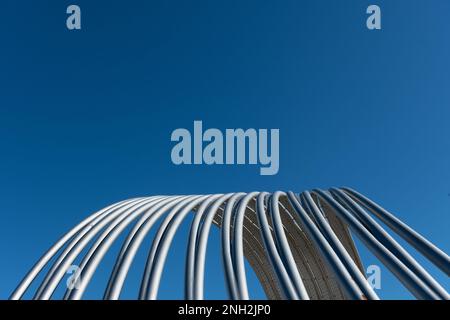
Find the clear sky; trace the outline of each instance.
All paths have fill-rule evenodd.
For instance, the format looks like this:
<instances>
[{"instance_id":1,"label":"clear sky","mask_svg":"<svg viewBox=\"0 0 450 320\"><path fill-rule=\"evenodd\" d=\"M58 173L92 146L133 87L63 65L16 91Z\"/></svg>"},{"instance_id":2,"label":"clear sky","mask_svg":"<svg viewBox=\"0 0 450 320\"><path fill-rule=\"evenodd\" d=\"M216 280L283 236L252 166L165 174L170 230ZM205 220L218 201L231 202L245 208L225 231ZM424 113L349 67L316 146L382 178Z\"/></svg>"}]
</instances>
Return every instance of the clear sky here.
<instances>
[{"instance_id":1,"label":"clear sky","mask_svg":"<svg viewBox=\"0 0 450 320\"><path fill-rule=\"evenodd\" d=\"M0 298L6 298L41 254L66 231L89 214L114 202L132 197L160 194L184 194L263 190L302 190L346 185L356 189L390 210L445 251L450 253L450 88L449 0L343 1L254 0L136 1L27 1L3 0L0 4L0 247L1 254ZM194 120L201 120L206 128L280 128L280 170L276 176L260 176L258 166L174 166L170 158L170 133L177 128L192 128ZM182 298L187 223L175 240L162 281L160 298ZM208 245L206 298L225 298L217 229ZM381 297L410 298L409 294L383 268ZM88 298L98 298L115 255L107 256L95 275ZM133 266L123 297L136 298L133 286L138 283L149 241ZM67 5L77 3L82 9L82 31L67 31L65 24ZM382 31L368 31L365 25L367 5L376 3L382 8ZM254 276L248 270L253 299L264 297ZM361 254L366 265L378 262L363 249ZM443 283L449 279L433 268L433 274Z\"/></svg>"}]
</instances>

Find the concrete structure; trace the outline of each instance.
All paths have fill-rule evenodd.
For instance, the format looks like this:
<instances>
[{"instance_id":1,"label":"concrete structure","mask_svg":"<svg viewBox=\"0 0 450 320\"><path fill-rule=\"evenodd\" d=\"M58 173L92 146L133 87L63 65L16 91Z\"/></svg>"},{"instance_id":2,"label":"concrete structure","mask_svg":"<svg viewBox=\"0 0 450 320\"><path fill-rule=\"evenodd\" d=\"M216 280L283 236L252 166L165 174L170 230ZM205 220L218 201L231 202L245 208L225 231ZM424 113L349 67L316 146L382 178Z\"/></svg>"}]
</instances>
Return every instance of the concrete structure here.
<instances>
[{"instance_id":1,"label":"concrete structure","mask_svg":"<svg viewBox=\"0 0 450 320\"><path fill-rule=\"evenodd\" d=\"M185 261L186 270L185 283L185 299L203 299L205 255L211 225L219 226L221 234L221 252L228 291L230 299L249 299L244 259L248 259L269 299L378 299L377 295L365 279L364 270L350 233L358 238L401 282L418 299L449 299L449 294L384 228L379 221L405 240L446 274L450 276L450 260L449 256L377 204L355 191L347 188L338 189L334 188L327 191L316 190L299 194L279 192L271 194L263 192L183 196L156 196L126 200L112 205L90 216L61 238L34 266L12 294L10 299L21 299L37 275L46 268L46 273L34 294L34 299L50 299L69 268L79 255L83 255L79 274L82 280L76 288L66 290L63 299L81 299L103 257L120 234L128 227L129 232L121 247L110 275L104 294L104 299L119 299L129 269L137 252L149 231L158 223L158 228L152 244L143 273L140 289L136 289L138 299L156 299L165 261L173 238L178 228L188 214L194 214L187 241L187 256L179 261Z\"/></svg>"}]
</instances>

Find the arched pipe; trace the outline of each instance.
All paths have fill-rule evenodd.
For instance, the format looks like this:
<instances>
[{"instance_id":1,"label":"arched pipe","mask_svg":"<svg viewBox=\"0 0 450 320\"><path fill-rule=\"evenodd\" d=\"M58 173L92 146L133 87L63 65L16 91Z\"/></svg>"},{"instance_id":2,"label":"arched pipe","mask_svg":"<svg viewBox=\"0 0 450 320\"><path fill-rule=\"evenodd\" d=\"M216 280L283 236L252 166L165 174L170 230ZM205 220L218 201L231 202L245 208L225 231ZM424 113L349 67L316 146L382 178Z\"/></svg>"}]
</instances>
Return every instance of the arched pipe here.
<instances>
[{"instance_id":1,"label":"arched pipe","mask_svg":"<svg viewBox=\"0 0 450 320\"><path fill-rule=\"evenodd\" d=\"M174 215L164 232L160 242L158 244L154 242L152 246L157 246L157 249L155 253L155 257L153 260L153 264L148 264L144 273L144 279L149 278L147 289L144 299L155 300L157 296L159 285L165 262L172 240L178 228L186 216L188 214L198 205L203 201L209 203L223 195L209 195L207 196L203 196L196 199L187 204L178 214ZM148 273L148 277L145 277Z\"/></svg>"},{"instance_id":2,"label":"arched pipe","mask_svg":"<svg viewBox=\"0 0 450 320\"><path fill-rule=\"evenodd\" d=\"M113 210L109 213L101 218L99 221L88 228L87 232L80 237L75 238L64 250L61 254L59 258L47 274L45 278L34 297L35 299L44 300L50 299L54 291L64 275L73 262L86 246L102 228L109 224L113 220L129 214L135 209L144 205L153 198L145 198L142 200L138 200L119 208Z\"/></svg>"},{"instance_id":3,"label":"arched pipe","mask_svg":"<svg viewBox=\"0 0 450 320\"><path fill-rule=\"evenodd\" d=\"M148 299L149 293L148 287L153 266L160 247L160 244L167 229L174 219L175 216L179 215L186 210L188 210L196 206L191 206L194 200L196 204L199 199L204 199L208 196L199 196L189 197L184 200L180 202L170 210L170 212L166 215L161 223L158 227L157 231L153 239L146 262L141 282L139 293L139 299L142 300Z\"/></svg>"},{"instance_id":4,"label":"arched pipe","mask_svg":"<svg viewBox=\"0 0 450 320\"><path fill-rule=\"evenodd\" d=\"M286 266L287 271L294 287L298 298L304 300L309 298L304 285L300 274L290 248L284 229L283 224L279 210L279 200L280 196L286 196L285 192L276 191L270 198L270 215L272 219L274 231L275 236L277 241L280 254Z\"/></svg>"},{"instance_id":5,"label":"arched pipe","mask_svg":"<svg viewBox=\"0 0 450 320\"><path fill-rule=\"evenodd\" d=\"M85 219L73 228L62 237L39 259L10 296L10 300L17 300L21 299L28 288L33 281L42 270L47 264L56 254L69 240L91 224L95 219L104 214L109 212L113 209L117 207L137 200L138 199L129 199L111 205L91 215Z\"/></svg>"},{"instance_id":6,"label":"arched pipe","mask_svg":"<svg viewBox=\"0 0 450 320\"><path fill-rule=\"evenodd\" d=\"M244 217L247 206L251 199L255 198L258 194L258 192L251 192L246 195L235 209L236 211L234 222L234 226L233 251L235 263L234 268L236 276L238 296L240 300L249 300L249 296L246 277L244 257L243 246L243 227Z\"/></svg>"},{"instance_id":7,"label":"arched pipe","mask_svg":"<svg viewBox=\"0 0 450 320\"><path fill-rule=\"evenodd\" d=\"M185 196L181 197L169 197L168 200L158 204L143 216L139 220L135 225L127 238L125 245L121 250L121 253L117 260L117 272L115 273L113 278L110 278L111 285L110 286L110 290L106 292L104 298L110 300L114 300L118 299L130 267L139 248L143 240L154 224L160 217L173 207L187 201L196 196Z\"/></svg>"},{"instance_id":8,"label":"arched pipe","mask_svg":"<svg viewBox=\"0 0 450 320\"><path fill-rule=\"evenodd\" d=\"M132 211L129 215L123 216L119 219L112 221L97 239L83 259L79 267L80 269L80 284L72 289L68 288L64 296L64 300L79 300L84 293L94 273L102 259L113 243L126 227L134 220L142 214L150 210L154 206L163 200L165 198L155 197L143 206L137 209Z\"/></svg>"},{"instance_id":9,"label":"arched pipe","mask_svg":"<svg viewBox=\"0 0 450 320\"><path fill-rule=\"evenodd\" d=\"M195 261L193 273L193 298L196 300L203 300L204 282L204 272L206 255L206 251L209 233L211 225L219 207L234 194L226 194L217 199L214 203L202 216L204 217L199 234L198 235L198 240L196 244L195 256L194 261Z\"/></svg>"},{"instance_id":10,"label":"arched pipe","mask_svg":"<svg viewBox=\"0 0 450 320\"><path fill-rule=\"evenodd\" d=\"M439 299L439 297L422 282L419 278L385 247L350 213L328 194L321 190L314 190L314 193L324 200L327 204L331 206L335 212L352 230L363 242L369 250L373 252L381 262L385 264L409 291L418 298L423 299Z\"/></svg>"},{"instance_id":11,"label":"arched pipe","mask_svg":"<svg viewBox=\"0 0 450 320\"><path fill-rule=\"evenodd\" d=\"M413 229L386 210L371 200L352 189L348 188L340 188L343 190L372 212L374 214L390 228L439 268L448 276L450 276L450 257L444 252Z\"/></svg>"},{"instance_id":12,"label":"arched pipe","mask_svg":"<svg viewBox=\"0 0 450 320\"><path fill-rule=\"evenodd\" d=\"M342 297L341 291L331 284L337 280L344 292L344 297L352 299L378 299L377 295L368 284L359 268L341 241L350 241L348 231L341 235L335 227L335 219L329 220L321 206L325 204L342 224L348 227L367 247L400 281L415 297L422 299L449 299L448 292L370 215L373 214L448 274L450 259L446 254L388 212L367 198L348 188L343 190L333 188L328 192L313 190L314 198L308 191L296 196L291 192L287 194L288 207L280 199L287 195L280 191L273 194L259 192L188 196L166 196L129 199L112 205L89 216L58 240L37 262L11 295L11 299L21 299L38 275L48 268L34 296L35 300L51 298L68 269L80 257L80 281L75 288L66 290L65 299L81 299L103 258L118 237L132 224L131 230L124 241L117 257L104 295L104 299L118 299L132 262L143 241L158 220L164 218L157 230L148 254L139 292L139 299L156 299L167 255L176 232L187 215L195 209L196 213L191 225L186 262L185 297L189 299L203 299L205 263L210 228L213 222L221 227L221 247L225 278L230 299L249 299L245 269L244 250L256 250L247 257L263 283L267 295L272 298L303 299L314 293L320 297ZM315 246L320 255L311 255L317 265L314 270L323 275L329 275L322 262L330 266L336 277L328 278L322 286L317 282L306 257L291 245L298 240L293 233L297 232L309 246ZM302 264L307 272L300 275L298 263ZM308 284L309 292L303 286L304 280L313 282Z\"/></svg>"},{"instance_id":13,"label":"arched pipe","mask_svg":"<svg viewBox=\"0 0 450 320\"><path fill-rule=\"evenodd\" d=\"M442 299L449 299L450 297L446 291L408 252L393 238L348 195L339 189L333 188L330 191L333 197L342 204L350 209L356 216L375 237L413 272L432 290Z\"/></svg>"},{"instance_id":14,"label":"arched pipe","mask_svg":"<svg viewBox=\"0 0 450 320\"><path fill-rule=\"evenodd\" d=\"M356 284L349 273L325 238L301 205L297 198L292 192L288 192L288 199L292 206L299 216L303 226L305 227L305 230L310 237L318 246L326 262L328 263L332 270L335 270L338 280L349 299L359 300L363 299L363 295L360 289Z\"/></svg>"},{"instance_id":15,"label":"arched pipe","mask_svg":"<svg viewBox=\"0 0 450 320\"><path fill-rule=\"evenodd\" d=\"M350 274L352 278L356 283L366 298L370 300L379 300L378 296L368 282L355 263L334 232L331 227L322 214L308 191L304 191L301 195L305 203L307 203L310 210L311 214L315 219L319 228L331 246Z\"/></svg>"},{"instance_id":16,"label":"arched pipe","mask_svg":"<svg viewBox=\"0 0 450 320\"><path fill-rule=\"evenodd\" d=\"M234 268L233 256L231 252L231 223L233 216L235 207L237 202L243 199L246 193L236 193L228 200L224 212L222 222L221 238L222 252L222 259L224 267L225 272L224 273L227 286L228 294L230 299L235 300L239 299L238 291L237 286L237 280Z\"/></svg>"},{"instance_id":17,"label":"arched pipe","mask_svg":"<svg viewBox=\"0 0 450 320\"><path fill-rule=\"evenodd\" d=\"M194 272L196 261L196 252L198 244L198 236L202 222L205 218L204 213L207 207L207 203L203 202L199 207L197 211L191 224L189 235L188 245L187 252L185 270L185 300L194 300Z\"/></svg>"},{"instance_id":18,"label":"arched pipe","mask_svg":"<svg viewBox=\"0 0 450 320\"><path fill-rule=\"evenodd\" d=\"M107 300L111 299L113 287L116 292L120 292L121 285L125 279L125 273L120 271L124 263L124 260L127 255L130 246L136 234L144 223L152 216L155 212L163 207L162 211L167 210L172 205L181 199L185 199L187 196L167 196L169 197L164 197L145 212L142 215L139 219L133 226L127 236L122 245L119 253L114 264L113 269L109 278L107 286L105 290L103 298Z\"/></svg>"},{"instance_id":19,"label":"arched pipe","mask_svg":"<svg viewBox=\"0 0 450 320\"><path fill-rule=\"evenodd\" d=\"M298 300L300 298L284 265L279 253L272 235L271 229L268 221L265 208L267 197L270 195L266 192L263 192L258 195L257 202L257 219L260 227L261 237L270 263L280 285L283 294L286 299ZM308 299L307 294L305 299Z\"/></svg>"}]
</instances>

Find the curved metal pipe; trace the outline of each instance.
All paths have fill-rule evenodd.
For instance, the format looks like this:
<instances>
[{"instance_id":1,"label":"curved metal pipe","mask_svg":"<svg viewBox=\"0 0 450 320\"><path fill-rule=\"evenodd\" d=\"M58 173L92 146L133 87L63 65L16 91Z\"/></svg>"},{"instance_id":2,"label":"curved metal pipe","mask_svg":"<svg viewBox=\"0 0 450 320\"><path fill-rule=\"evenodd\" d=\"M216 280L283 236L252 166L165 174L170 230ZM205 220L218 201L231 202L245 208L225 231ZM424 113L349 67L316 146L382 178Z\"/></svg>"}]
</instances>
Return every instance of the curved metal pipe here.
<instances>
[{"instance_id":1,"label":"curved metal pipe","mask_svg":"<svg viewBox=\"0 0 450 320\"><path fill-rule=\"evenodd\" d=\"M334 232L331 227L322 214L308 191L304 191L301 195L303 199L308 205L311 213L314 217L316 222L323 234L350 274L353 279L359 287L365 297L371 300L379 300L379 298L357 266Z\"/></svg>"},{"instance_id":2,"label":"curved metal pipe","mask_svg":"<svg viewBox=\"0 0 450 320\"><path fill-rule=\"evenodd\" d=\"M117 255L104 295L104 299L118 299L132 263L141 245L155 224L162 219L150 246L139 290L139 299L156 299L166 259L175 235L188 214L195 210L195 215L190 228L185 270L185 299L203 299L206 254L212 222L221 228L221 251L226 283L230 299L249 299L245 267L245 257L254 269L268 297L274 299L284 298L291 299L327 298L378 299L377 295L365 279L355 246L348 231L348 227L362 242L400 281L415 297L422 299L449 299L449 294L381 225L371 214L373 214L417 249L432 262L449 275L450 257L384 209L353 190L331 188L330 193L315 189L313 195L306 191L298 195L277 191L272 195L266 192L238 193L183 196L161 196L138 198L122 201L100 210L86 218L57 241L37 262L11 295L10 299L15 300L22 298L38 275L48 268L34 295L34 299L48 299L52 297L69 267L79 258L81 263L76 275L82 277L75 288L66 290L64 299L81 299L99 265L116 240L127 228L131 228Z\"/></svg>"},{"instance_id":3,"label":"curved metal pipe","mask_svg":"<svg viewBox=\"0 0 450 320\"><path fill-rule=\"evenodd\" d=\"M236 209L234 224L234 228L233 251L235 263L234 267L236 276L237 284L237 289L238 295L240 300L249 300L249 296L248 291L246 277L244 257L243 246L243 225L245 212L248 204L250 200L256 197L260 193L256 192L251 192L244 197L241 201Z\"/></svg>"},{"instance_id":4,"label":"curved metal pipe","mask_svg":"<svg viewBox=\"0 0 450 320\"><path fill-rule=\"evenodd\" d=\"M439 299L439 297L427 286L407 267L385 247L352 215L335 200L332 197L321 190L314 190L314 192L332 207L338 215L355 233L378 258L382 262L389 268L413 295L421 299Z\"/></svg>"},{"instance_id":5,"label":"curved metal pipe","mask_svg":"<svg viewBox=\"0 0 450 320\"><path fill-rule=\"evenodd\" d=\"M117 272L114 278L110 279L111 285L109 292L105 292L105 299L111 300L115 300L119 298L126 276L133 260L143 240L155 222L168 210L174 206L179 205L179 203L191 199L188 195L187 197L172 197L163 203L158 204L137 222L129 236L129 241L123 251L122 258L118 263Z\"/></svg>"},{"instance_id":6,"label":"curved metal pipe","mask_svg":"<svg viewBox=\"0 0 450 320\"><path fill-rule=\"evenodd\" d=\"M230 299L236 300L239 299L238 291L237 286L237 280L234 268L233 256L231 252L231 223L233 216L235 204L238 199L240 202L245 195L245 193L235 193L228 201L223 215L222 226L221 242L222 246L222 258L224 266L225 274L224 272L228 292Z\"/></svg>"},{"instance_id":7,"label":"curved metal pipe","mask_svg":"<svg viewBox=\"0 0 450 320\"><path fill-rule=\"evenodd\" d=\"M150 200L145 198L142 200L138 200L119 208L112 210L109 214L105 215L95 224L90 228L80 237L76 237L64 250L58 259L48 273L38 290L35 296L35 299L44 300L50 299L54 291L64 275L77 256L82 252L84 248L99 231L113 220L125 215L129 214L133 211L135 207L140 207Z\"/></svg>"},{"instance_id":8,"label":"curved metal pipe","mask_svg":"<svg viewBox=\"0 0 450 320\"><path fill-rule=\"evenodd\" d=\"M207 203L203 202L198 209L194 218L191 224L189 235L187 254L186 260L185 273L185 300L194 300L194 272L196 261L195 262L198 238L198 234L201 226L201 223L204 219L204 212L207 207Z\"/></svg>"},{"instance_id":9,"label":"curved metal pipe","mask_svg":"<svg viewBox=\"0 0 450 320\"><path fill-rule=\"evenodd\" d=\"M283 292L284 297L288 299L298 300L300 298L297 292L278 252L274 239L273 240L271 229L267 217L265 209L265 204L266 198L270 195L266 192L262 192L258 195L257 202L257 217L260 228L261 236L266 251L272 267Z\"/></svg>"},{"instance_id":10,"label":"curved metal pipe","mask_svg":"<svg viewBox=\"0 0 450 320\"><path fill-rule=\"evenodd\" d=\"M278 245L279 251L284 262L288 273L294 287L299 298L303 300L309 298L303 283L302 279L298 270L293 256L285 233L279 210L279 198L281 195L286 196L284 192L277 191L270 198L270 206L271 210L269 212L271 216L273 224L274 232Z\"/></svg>"},{"instance_id":11,"label":"curved metal pipe","mask_svg":"<svg viewBox=\"0 0 450 320\"><path fill-rule=\"evenodd\" d=\"M82 296L100 262L115 240L128 225L141 214L149 210L162 199L159 197L154 197L153 199L134 211L130 212L130 214L122 217L111 222L91 247L83 259L79 267L80 271L81 280L78 286L72 289L68 288L64 296L64 299L79 300Z\"/></svg>"},{"instance_id":12,"label":"curved metal pipe","mask_svg":"<svg viewBox=\"0 0 450 320\"><path fill-rule=\"evenodd\" d=\"M367 208L395 232L406 241L426 257L434 264L449 276L450 276L450 257L444 252L413 229L386 210L368 198L349 188L340 188L353 197L360 203Z\"/></svg>"},{"instance_id":13,"label":"curved metal pipe","mask_svg":"<svg viewBox=\"0 0 450 320\"><path fill-rule=\"evenodd\" d=\"M30 285L33 281L46 265L67 242L74 236L83 230L85 227L90 225L92 221L106 212L108 212L114 208L123 204L129 203L137 199L129 199L111 205L91 215L85 219L73 228L57 241L35 264L20 283L11 295L10 300L20 300Z\"/></svg>"},{"instance_id":14,"label":"curved metal pipe","mask_svg":"<svg viewBox=\"0 0 450 320\"><path fill-rule=\"evenodd\" d=\"M198 238L198 242L196 245L196 253L194 261L195 261L193 273L193 298L196 300L203 300L204 278L204 272L206 252L208 237L211 225L214 218L218 209L224 202L230 198L234 194L226 194L217 199L204 215L204 219Z\"/></svg>"},{"instance_id":15,"label":"curved metal pipe","mask_svg":"<svg viewBox=\"0 0 450 320\"><path fill-rule=\"evenodd\" d=\"M173 203L177 200L187 198L182 196L167 196L169 197L164 197L145 212L139 219L128 234L122 245L119 253L114 264L113 269L109 278L107 286L105 290L103 298L107 300L111 298L111 292L112 288L118 277L122 278L115 285L117 290L120 283L124 282L126 276L123 272L119 275L120 268L124 262L124 258L128 251L130 244L133 240L136 234L144 223L159 209L165 205L169 203Z\"/></svg>"},{"instance_id":16,"label":"curved metal pipe","mask_svg":"<svg viewBox=\"0 0 450 320\"><path fill-rule=\"evenodd\" d=\"M301 205L296 196L292 192L288 192L288 198L292 206L299 216L307 233L317 244L324 258L328 263L332 269L336 271L337 277L342 287L350 299L360 300L363 299L363 295L360 289L356 284L351 276L345 267L328 242Z\"/></svg>"},{"instance_id":17,"label":"curved metal pipe","mask_svg":"<svg viewBox=\"0 0 450 320\"><path fill-rule=\"evenodd\" d=\"M152 264L147 264L143 279L149 278L147 289L145 293L144 299L151 300L155 300L157 296L159 285L167 254L176 231L187 214L202 201L209 202L213 201L222 195L206 195L198 198L185 205L182 210L171 219L170 224L165 229L162 237L159 243L153 242L152 251L154 246L156 247L155 256ZM146 277L147 273L149 277Z\"/></svg>"},{"instance_id":18,"label":"curved metal pipe","mask_svg":"<svg viewBox=\"0 0 450 320\"><path fill-rule=\"evenodd\" d=\"M330 191L333 196L338 200L342 201L344 205L350 208L350 212L354 212L356 216L375 237L389 250L423 281L427 286L443 299L450 299L449 295L443 287L439 285L437 281L428 273L425 270L406 250L402 248L398 242L393 238L373 219L349 196L341 190L333 188Z\"/></svg>"}]
</instances>

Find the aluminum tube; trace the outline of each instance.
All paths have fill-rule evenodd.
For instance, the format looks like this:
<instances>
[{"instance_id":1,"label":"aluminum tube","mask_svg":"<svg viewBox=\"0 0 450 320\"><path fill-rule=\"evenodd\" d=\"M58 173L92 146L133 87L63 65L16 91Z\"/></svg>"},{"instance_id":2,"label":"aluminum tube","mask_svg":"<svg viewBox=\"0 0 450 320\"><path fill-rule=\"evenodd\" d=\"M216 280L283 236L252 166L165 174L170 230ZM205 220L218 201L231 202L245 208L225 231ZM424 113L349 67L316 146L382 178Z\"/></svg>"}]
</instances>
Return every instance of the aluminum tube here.
<instances>
[{"instance_id":1,"label":"aluminum tube","mask_svg":"<svg viewBox=\"0 0 450 320\"><path fill-rule=\"evenodd\" d=\"M249 296L248 291L246 277L244 256L243 247L243 225L245 213L249 201L258 195L258 192L251 192L244 197L239 204L237 208L235 208L236 211L234 223L234 228L233 251L235 264L234 267L236 275L238 294L240 300L249 300Z\"/></svg>"},{"instance_id":2,"label":"aluminum tube","mask_svg":"<svg viewBox=\"0 0 450 320\"><path fill-rule=\"evenodd\" d=\"M152 200L148 198L144 198L143 200L139 200L135 202L119 208L106 215L91 228L79 239L74 239L70 245L66 247L58 260L57 260L52 268L47 275L35 296L35 299L44 300L50 299L54 291L69 267L77 257L101 229L115 219L120 219L121 216L126 216L136 208L146 204L145 203Z\"/></svg>"},{"instance_id":3,"label":"aluminum tube","mask_svg":"<svg viewBox=\"0 0 450 320\"><path fill-rule=\"evenodd\" d=\"M390 228L438 267L448 276L450 276L450 257L444 252L413 229L386 210L368 198L349 188L340 188L353 197L360 203L366 207Z\"/></svg>"},{"instance_id":4,"label":"aluminum tube","mask_svg":"<svg viewBox=\"0 0 450 320\"><path fill-rule=\"evenodd\" d=\"M281 195L286 196L285 192L276 191L270 198L270 213L272 220L274 229L274 233L282 259L285 263L287 271L296 291L299 298L303 300L308 299L308 295L304 286L302 279L298 270L286 236L280 214L279 209L279 198Z\"/></svg>"},{"instance_id":5,"label":"aluminum tube","mask_svg":"<svg viewBox=\"0 0 450 320\"><path fill-rule=\"evenodd\" d=\"M132 237L128 243L118 266L116 275L114 279L111 279L111 289L105 299L114 300L118 299L129 269L140 246L146 235L157 220L172 207L189 198L190 197L169 197L168 200L158 204L137 222L136 227L138 227L137 232L134 228L131 233Z\"/></svg>"},{"instance_id":6,"label":"aluminum tube","mask_svg":"<svg viewBox=\"0 0 450 320\"><path fill-rule=\"evenodd\" d=\"M196 300L203 300L204 282L204 273L206 254L207 245L210 228L217 211L221 205L234 194L230 193L222 196L213 203L204 216L204 221L201 227L198 237L198 242L196 246L196 251L194 268L193 277L193 298Z\"/></svg>"},{"instance_id":7,"label":"aluminum tube","mask_svg":"<svg viewBox=\"0 0 450 320\"><path fill-rule=\"evenodd\" d=\"M64 300L79 300L82 296L100 262L113 243L126 227L136 218L143 213L150 210L157 203L162 200L161 197L153 197L152 201L148 202L143 206L133 211L127 216L122 217L122 219L117 219L111 222L108 226L96 240L83 259L79 267L80 269L81 280L78 286L72 290L68 288L64 296Z\"/></svg>"},{"instance_id":8,"label":"aluminum tube","mask_svg":"<svg viewBox=\"0 0 450 320\"><path fill-rule=\"evenodd\" d=\"M299 216L305 229L309 236L317 245L325 260L336 273L338 281L348 297L349 298L355 300L363 300L363 294L343 264L319 229L308 215L296 197L292 192L288 192L288 198L292 206Z\"/></svg>"},{"instance_id":9,"label":"aluminum tube","mask_svg":"<svg viewBox=\"0 0 450 320\"><path fill-rule=\"evenodd\" d=\"M266 215L265 206L266 198L270 195L266 192L263 192L258 195L257 202L257 217L261 232L261 237L263 240L264 247L270 262L281 288L286 299L298 300L300 298L297 292L278 252L274 239L273 240L271 229Z\"/></svg>"},{"instance_id":10,"label":"aluminum tube","mask_svg":"<svg viewBox=\"0 0 450 320\"><path fill-rule=\"evenodd\" d=\"M413 272L432 290L443 299L450 299L449 295L446 291L414 258L371 217L349 196L343 191L333 188L330 191L333 196L338 200L342 201L346 206L350 208L350 212L354 212L360 220L373 235L389 250L398 258Z\"/></svg>"},{"instance_id":11,"label":"aluminum tube","mask_svg":"<svg viewBox=\"0 0 450 320\"><path fill-rule=\"evenodd\" d=\"M439 297L427 286L407 267L394 255L385 247L350 213L328 194L321 190L314 190L314 192L332 207L338 215L354 232L377 257L377 258L389 268L411 293L420 299L439 299Z\"/></svg>"},{"instance_id":12,"label":"aluminum tube","mask_svg":"<svg viewBox=\"0 0 450 320\"><path fill-rule=\"evenodd\" d=\"M323 234L346 268L366 298L370 300L379 300L378 295L374 291L349 254L336 235L326 219L325 219L308 191L302 193L304 201L308 204L311 209L311 213L315 218L316 222Z\"/></svg>"},{"instance_id":13,"label":"aluminum tube","mask_svg":"<svg viewBox=\"0 0 450 320\"><path fill-rule=\"evenodd\" d=\"M21 299L28 288L35 278L55 255L71 238L77 234L87 226L89 226L94 219L120 205L131 202L137 199L131 199L129 200L125 200L111 205L91 215L85 219L73 228L62 237L38 260L32 268L23 279L11 295L9 299L12 300L17 300Z\"/></svg>"},{"instance_id":14,"label":"aluminum tube","mask_svg":"<svg viewBox=\"0 0 450 320\"><path fill-rule=\"evenodd\" d=\"M233 218L235 203L237 207L236 201L241 201L244 197L246 193L236 193L228 200L224 212L223 216L221 237L222 251L222 258L225 270L224 274L227 286L228 293L230 299L235 300L239 299L238 291L237 286L237 280L234 268L233 256L231 252L231 222Z\"/></svg>"},{"instance_id":15,"label":"aluminum tube","mask_svg":"<svg viewBox=\"0 0 450 320\"><path fill-rule=\"evenodd\" d=\"M152 300L156 300L160 282L160 281L167 255L174 236L178 228L181 224L186 216L186 215L190 213L192 209L204 201L209 203L223 195L219 194L217 195L211 195L203 196L190 202L174 217L170 224L166 229L157 249L151 268L145 271L149 270L149 280L146 293L145 294L145 299Z\"/></svg>"},{"instance_id":16,"label":"aluminum tube","mask_svg":"<svg viewBox=\"0 0 450 320\"><path fill-rule=\"evenodd\" d=\"M187 254L186 260L185 273L185 300L194 300L194 272L196 261L196 255L198 236L202 220L204 220L205 216L205 211L208 205L208 202L203 202L197 211L191 224L189 235Z\"/></svg>"},{"instance_id":17,"label":"aluminum tube","mask_svg":"<svg viewBox=\"0 0 450 320\"><path fill-rule=\"evenodd\" d=\"M174 202L180 199L187 198L182 196L165 196L155 204L146 212L138 219L140 220L136 222L131 230L128 234L125 240L122 245L119 253L114 264L113 269L109 278L107 287L105 290L103 298L105 299L109 299L111 294L112 286L117 279L119 270L123 263L123 259L128 251L130 243L132 242L134 237L144 223L159 209L163 206L170 202Z\"/></svg>"},{"instance_id":18,"label":"aluminum tube","mask_svg":"<svg viewBox=\"0 0 450 320\"><path fill-rule=\"evenodd\" d=\"M198 199L202 199L206 196L191 196L176 204L165 217L159 226L157 230L156 234L153 239L146 262L143 273L140 287L139 292L139 300L145 300L147 296L150 279L151 272L155 258L159 249L160 243L163 237L164 233L171 222L174 216L181 210L191 205L192 201L197 201ZM152 224L155 222L153 220Z\"/></svg>"}]
</instances>

